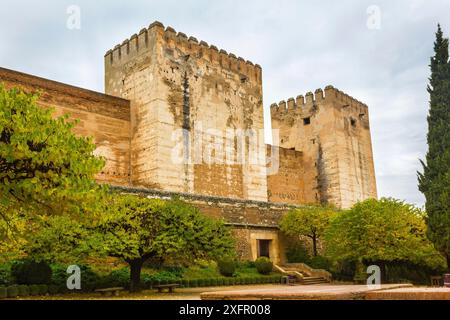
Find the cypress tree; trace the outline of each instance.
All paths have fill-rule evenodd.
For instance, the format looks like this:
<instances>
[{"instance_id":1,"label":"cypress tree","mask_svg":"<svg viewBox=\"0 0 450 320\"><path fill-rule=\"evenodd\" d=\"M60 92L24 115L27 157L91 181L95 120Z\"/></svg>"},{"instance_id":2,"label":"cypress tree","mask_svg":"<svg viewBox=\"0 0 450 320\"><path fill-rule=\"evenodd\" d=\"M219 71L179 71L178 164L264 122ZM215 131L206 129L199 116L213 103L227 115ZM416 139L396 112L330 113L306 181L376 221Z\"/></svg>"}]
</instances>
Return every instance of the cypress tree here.
<instances>
[{"instance_id":1,"label":"cypress tree","mask_svg":"<svg viewBox=\"0 0 450 320\"><path fill-rule=\"evenodd\" d=\"M419 189L424 195L426 199L425 207L428 215L427 220L427 235L434 244L436 248L446 257L449 270L450 270L450 156L450 67L448 47L449 46L448 39L444 37L440 25L438 25L434 47L435 54L431 59L431 75L427 89L430 96L430 104L429 113L427 118L428 124L428 132L427 137L428 151L426 155L426 163L421 161L423 168L423 173L418 173Z\"/></svg>"}]
</instances>

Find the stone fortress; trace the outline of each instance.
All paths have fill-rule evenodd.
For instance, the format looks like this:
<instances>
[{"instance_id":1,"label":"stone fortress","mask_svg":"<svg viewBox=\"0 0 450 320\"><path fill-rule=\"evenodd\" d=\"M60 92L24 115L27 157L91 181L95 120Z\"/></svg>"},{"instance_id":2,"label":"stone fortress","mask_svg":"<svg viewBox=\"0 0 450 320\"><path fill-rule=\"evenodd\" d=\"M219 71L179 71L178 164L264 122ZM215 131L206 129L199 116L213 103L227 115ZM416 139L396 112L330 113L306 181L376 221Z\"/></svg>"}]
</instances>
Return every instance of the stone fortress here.
<instances>
[{"instance_id":1,"label":"stone fortress","mask_svg":"<svg viewBox=\"0 0 450 320\"><path fill-rule=\"evenodd\" d=\"M55 108L55 116L68 113L81 121L75 129L77 134L93 136L97 147L96 153L106 158L106 166L96 179L102 183L107 183L124 192L143 194L150 197L170 198L178 195L210 216L222 218L233 228L240 256L245 259L254 259L261 255L267 255L277 263L284 261L285 238L279 233L277 225L280 218L290 207L318 203L330 203L342 208L347 208L358 201L377 196L369 123L368 106L331 86L289 99L270 106L274 146L264 144L264 133L262 83L262 69L259 65L179 32L156 21L104 54L106 94L99 93L7 69L0 68L0 81L8 87L20 87L29 92L41 91L40 104L44 107L51 106Z\"/></svg>"}]
</instances>

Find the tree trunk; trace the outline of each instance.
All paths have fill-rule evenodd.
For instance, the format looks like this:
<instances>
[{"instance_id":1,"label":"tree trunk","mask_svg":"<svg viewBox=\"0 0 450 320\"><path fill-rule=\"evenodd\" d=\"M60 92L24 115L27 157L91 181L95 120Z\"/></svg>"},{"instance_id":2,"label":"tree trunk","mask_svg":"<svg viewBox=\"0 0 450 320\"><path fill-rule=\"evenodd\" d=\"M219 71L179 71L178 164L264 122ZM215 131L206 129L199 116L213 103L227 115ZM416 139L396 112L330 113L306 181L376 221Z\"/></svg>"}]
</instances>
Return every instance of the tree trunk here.
<instances>
[{"instance_id":1,"label":"tree trunk","mask_svg":"<svg viewBox=\"0 0 450 320\"><path fill-rule=\"evenodd\" d=\"M128 261L128 262L130 266L130 292L135 292L139 291L140 287L140 283L141 271L143 263L143 259L134 259L136 260L132 260Z\"/></svg>"},{"instance_id":2,"label":"tree trunk","mask_svg":"<svg viewBox=\"0 0 450 320\"><path fill-rule=\"evenodd\" d=\"M316 257L317 255L317 236L314 234L312 238L313 246L313 256Z\"/></svg>"}]
</instances>

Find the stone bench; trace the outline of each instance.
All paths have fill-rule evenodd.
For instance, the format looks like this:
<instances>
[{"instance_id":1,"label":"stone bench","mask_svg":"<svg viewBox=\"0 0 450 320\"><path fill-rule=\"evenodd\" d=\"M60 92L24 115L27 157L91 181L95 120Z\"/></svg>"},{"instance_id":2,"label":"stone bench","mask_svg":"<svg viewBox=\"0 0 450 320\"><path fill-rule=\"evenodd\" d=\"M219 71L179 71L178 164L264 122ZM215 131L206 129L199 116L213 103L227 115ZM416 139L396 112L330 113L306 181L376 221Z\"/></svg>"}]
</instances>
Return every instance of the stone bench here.
<instances>
[{"instance_id":1,"label":"stone bench","mask_svg":"<svg viewBox=\"0 0 450 320\"><path fill-rule=\"evenodd\" d=\"M112 295L119 296L121 290L122 291L125 289L122 287L115 287L113 288L107 288L101 289L97 289L94 291L103 295L108 296Z\"/></svg>"},{"instance_id":2,"label":"stone bench","mask_svg":"<svg viewBox=\"0 0 450 320\"><path fill-rule=\"evenodd\" d=\"M153 286L153 288L158 290L158 293L164 292L162 291L167 288L169 293L173 293L175 288L179 287L181 285L177 284L166 284L164 285L157 285Z\"/></svg>"}]
</instances>

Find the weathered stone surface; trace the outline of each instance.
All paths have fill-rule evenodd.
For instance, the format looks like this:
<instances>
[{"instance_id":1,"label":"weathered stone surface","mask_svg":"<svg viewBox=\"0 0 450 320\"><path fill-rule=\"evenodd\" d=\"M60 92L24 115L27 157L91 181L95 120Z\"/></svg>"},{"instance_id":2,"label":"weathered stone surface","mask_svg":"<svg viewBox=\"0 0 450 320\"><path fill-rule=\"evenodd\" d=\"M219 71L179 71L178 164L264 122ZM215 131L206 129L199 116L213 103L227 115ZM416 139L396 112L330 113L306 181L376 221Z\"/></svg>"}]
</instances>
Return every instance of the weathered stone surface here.
<instances>
[{"instance_id":1,"label":"weathered stone surface","mask_svg":"<svg viewBox=\"0 0 450 320\"><path fill-rule=\"evenodd\" d=\"M106 165L96 178L101 182L119 185L128 185L130 181L130 148L130 101L57 82L6 69L0 67L0 81L8 88L19 87L28 92L42 92L38 103L44 107L54 107L54 116L60 116L69 113L72 117L80 120L74 130L76 134L92 136L97 146L95 153L106 158Z\"/></svg>"},{"instance_id":2,"label":"weathered stone surface","mask_svg":"<svg viewBox=\"0 0 450 320\"><path fill-rule=\"evenodd\" d=\"M328 86L325 90L325 96L319 88L314 94L306 93L306 99L298 95L295 104L293 99L289 99L287 108L284 101L271 105L272 130L279 130L279 140L274 135L274 144L287 149L294 149L302 153L303 167L304 203L329 202L339 207L348 208L356 202L364 199L377 197L374 167L369 122L368 107L360 102L332 87Z\"/></svg>"},{"instance_id":3,"label":"weathered stone surface","mask_svg":"<svg viewBox=\"0 0 450 320\"><path fill-rule=\"evenodd\" d=\"M261 164L235 164L223 161L225 157L216 150L207 151L208 143L216 143L221 146L229 145L233 154L237 153L234 137L227 137L227 130L263 130L262 82L261 69L232 55L226 55L214 46L209 47L205 42L187 41L186 36L171 29L156 26L136 37L136 45L131 46L127 43L117 48L105 56L105 87L107 93L131 100L132 128L132 183L135 185L179 192L188 192L267 201L267 186L265 170L265 144L261 144ZM173 158L176 147L180 147L189 161L178 163ZM184 129L189 135L187 141L173 138L176 133Z\"/></svg>"}]
</instances>

